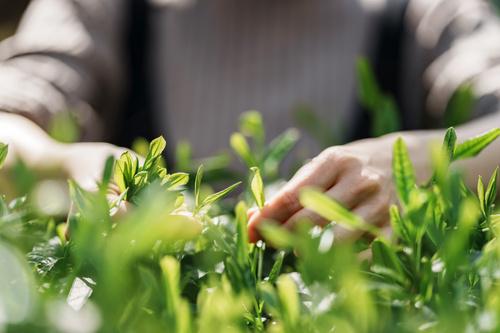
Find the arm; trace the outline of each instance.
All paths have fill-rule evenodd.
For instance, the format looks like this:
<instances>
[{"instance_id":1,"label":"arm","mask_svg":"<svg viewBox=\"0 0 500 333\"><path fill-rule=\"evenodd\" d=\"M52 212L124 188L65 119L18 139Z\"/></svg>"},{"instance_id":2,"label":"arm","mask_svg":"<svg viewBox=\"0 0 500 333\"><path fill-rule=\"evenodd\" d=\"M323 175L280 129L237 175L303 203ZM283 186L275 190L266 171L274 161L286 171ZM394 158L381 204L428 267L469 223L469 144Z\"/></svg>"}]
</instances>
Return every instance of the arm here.
<instances>
[{"instance_id":1,"label":"arm","mask_svg":"<svg viewBox=\"0 0 500 333\"><path fill-rule=\"evenodd\" d=\"M99 143L66 145L55 142L43 130L50 125L52 117L60 112L74 112L82 130L84 140L103 139L103 121L116 109L122 88L121 43L124 24L124 0L33 0L23 18L17 33L10 39L0 45L0 140L11 145L7 169L15 157L20 157L32 168L41 172L51 170L75 178L88 186L101 170L105 158L110 154L116 155L121 150L110 145Z\"/></svg>"},{"instance_id":2,"label":"arm","mask_svg":"<svg viewBox=\"0 0 500 333\"><path fill-rule=\"evenodd\" d=\"M15 35L0 45L0 110L24 115L43 128L47 128L53 116L59 112L66 112L70 110L75 113L83 131L83 139L101 139L103 135L102 121L112 110L116 110L122 87L121 43L124 17L124 2L117 0L33 0L27 10ZM103 110L107 113L105 117Z\"/></svg>"},{"instance_id":3,"label":"arm","mask_svg":"<svg viewBox=\"0 0 500 333\"><path fill-rule=\"evenodd\" d=\"M490 114L458 128L457 133L462 140L500 126L499 96L500 92L500 67L496 66L494 60L500 58L500 46L490 39L500 37L500 23L485 2L478 0L411 0L408 9L408 21L414 39L406 60L404 81L406 88L405 109L415 115L422 112L419 107L423 108L437 119L442 114L455 90L465 82L471 83L478 97L475 115ZM262 211L251 213L249 225L250 238L254 241L259 238L257 227L266 219L273 219L292 229L299 220L306 218L318 225L324 225L328 222L300 205L298 197L301 187L312 186L319 188L368 222L388 229L389 207L395 202L394 187L391 173L392 147L396 138L401 136L407 144L419 181L426 181L431 175L429 145L433 142L442 140L444 130L412 131L390 134L383 137L358 141L347 145L329 148L298 171L279 193L268 202ZM467 183L474 185L479 174L487 177L500 162L500 142L497 141L476 158L463 162L459 166L465 170ZM338 228L337 238L354 236ZM414 82L422 82L421 88Z\"/></svg>"}]
</instances>

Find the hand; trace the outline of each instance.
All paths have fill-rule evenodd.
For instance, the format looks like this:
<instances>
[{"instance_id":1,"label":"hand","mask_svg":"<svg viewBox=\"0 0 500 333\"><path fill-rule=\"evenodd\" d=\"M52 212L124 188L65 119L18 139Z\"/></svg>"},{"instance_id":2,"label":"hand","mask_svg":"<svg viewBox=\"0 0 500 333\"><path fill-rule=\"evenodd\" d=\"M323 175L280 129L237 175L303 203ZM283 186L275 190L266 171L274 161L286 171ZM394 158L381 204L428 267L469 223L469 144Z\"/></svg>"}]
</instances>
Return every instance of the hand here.
<instances>
[{"instance_id":1,"label":"hand","mask_svg":"<svg viewBox=\"0 0 500 333\"><path fill-rule=\"evenodd\" d=\"M58 152L55 153L59 158L64 175L69 178L74 179L79 185L88 190L92 190L96 188L97 182L101 179L105 164L106 159L111 155L117 160L123 152L128 151L124 148L115 146L111 144L99 142L91 143L78 143L63 145Z\"/></svg>"},{"instance_id":2,"label":"hand","mask_svg":"<svg viewBox=\"0 0 500 333\"><path fill-rule=\"evenodd\" d=\"M249 232L250 240L254 242L260 238L258 228L261 223L268 219L277 221L286 228L291 229L300 221L306 219L319 226L323 226L330 222L325 220L313 212L300 206L299 193L302 188L311 186L318 188L369 223L375 225L388 228L389 223L389 208L396 200L392 177L392 145L397 136L392 135L381 138L363 140L347 145L328 148L298 171L292 179L269 201L261 211L250 211ZM424 141L413 137L406 137L407 143L410 151L418 152L426 149L421 149ZM337 238L354 237L357 233L349 232L337 226ZM427 168L427 160L420 154L415 162L419 171ZM417 173L422 177L422 172Z\"/></svg>"}]
</instances>

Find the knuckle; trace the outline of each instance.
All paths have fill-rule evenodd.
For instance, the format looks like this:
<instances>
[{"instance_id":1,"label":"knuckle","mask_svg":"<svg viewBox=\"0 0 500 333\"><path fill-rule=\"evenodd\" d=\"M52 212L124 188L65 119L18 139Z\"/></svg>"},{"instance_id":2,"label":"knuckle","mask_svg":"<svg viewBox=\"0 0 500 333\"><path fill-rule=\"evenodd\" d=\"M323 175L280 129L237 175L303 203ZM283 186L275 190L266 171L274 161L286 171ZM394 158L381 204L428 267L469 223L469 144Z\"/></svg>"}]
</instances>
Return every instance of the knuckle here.
<instances>
[{"instance_id":1,"label":"knuckle","mask_svg":"<svg viewBox=\"0 0 500 333\"><path fill-rule=\"evenodd\" d=\"M374 208L376 215L381 216L390 214L389 213L389 211L391 203L391 197L388 195L383 195L379 196L379 197Z\"/></svg>"},{"instance_id":2,"label":"knuckle","mask_svg":"<svg viewBox=\"0 0 500 333\"><path fill-rule=\"evenodd\" d=\"M281 194L279 198L279 203L285 210L290 211L296 211L300 209L301 207L298 197L297 193L293 191L289 190L284 190Z\"/></svg>"}]
</instances>

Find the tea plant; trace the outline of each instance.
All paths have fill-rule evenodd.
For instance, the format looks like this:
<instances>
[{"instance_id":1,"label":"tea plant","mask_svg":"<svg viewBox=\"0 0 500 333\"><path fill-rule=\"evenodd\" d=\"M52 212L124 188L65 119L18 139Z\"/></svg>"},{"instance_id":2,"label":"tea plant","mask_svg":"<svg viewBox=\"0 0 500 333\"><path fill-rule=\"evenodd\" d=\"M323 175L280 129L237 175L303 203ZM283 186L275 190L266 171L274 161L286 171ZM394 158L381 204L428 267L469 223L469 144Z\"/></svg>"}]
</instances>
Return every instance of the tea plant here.
<instances>
[{"instance_id":1,"label":"tea plant","mask_svg":"<svg viewBox=\"0 0 500 333\"><path fill-rule=\"evenodd\" d=\"M125 152L118 160L108 159L97 191L89 192L70 181L70 191L73 207L68 218L70 239L65 238L65 216L52 216L37 208L32 192L12 201L0 200L0 330L7 332L385 332L496 332L500 330L499 268L500 264L500 215L495 213L498 170L486 182L479 178L476 194L465 186L459 172L450 166L454 161L475 156L500 135L500 128L459 143L452 127L447 131L443 144L432 148L434 174L426 184L418 184L404 141L399 139L394 143L393 172L399 203L390 209L392 235L388 236L315 189L304 189L300 196L301 204L333 222L322 229L303 222L293 234L274 224L264 224L260 230L266 241L249 244L247 232L248 207L262 208L265 201L264 186L270 180L276 179L279 163L297 140L297 133L291 130L266 147L261 115L253 112L243 116L240 132L231 136L231 146L250 171L243 181L214 193L204 181L205 168L201 166L194 172L169 172L162 158L166 143L161 137L152 141L143 160ZM338 227L364 232L365 236L355 241L336 242L335 235ZM108 201L107 190L113 181L122 193L114 201ZM114 214L126 202L130 205L127 214ZM7 146L0 144L0 163L6 158ZM227 196L238 186L245 190L238 195ZM190 167L193 162L186 158L185 165Z\"/></svg>"}]
</instances>

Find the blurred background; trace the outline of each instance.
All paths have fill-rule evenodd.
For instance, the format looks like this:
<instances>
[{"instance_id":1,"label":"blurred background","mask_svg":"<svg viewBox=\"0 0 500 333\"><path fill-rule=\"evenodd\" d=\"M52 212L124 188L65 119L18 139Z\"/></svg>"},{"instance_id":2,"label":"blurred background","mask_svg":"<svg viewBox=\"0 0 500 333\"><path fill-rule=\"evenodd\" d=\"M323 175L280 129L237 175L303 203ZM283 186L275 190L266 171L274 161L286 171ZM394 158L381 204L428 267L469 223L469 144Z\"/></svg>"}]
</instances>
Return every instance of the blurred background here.
<instances>
[{"instance_id":1,"label":"blurred background","mask_svg":"<svg viewBox=\"0 0 500 333\"><path fill-rule=\"evenodd\" d=\"M18 23L21 17L23 12L29 3L30 0L14 0L16 1L8 0L0 0L0 40L2 40L13 34Z\"/></svg>"}]
</instances>

